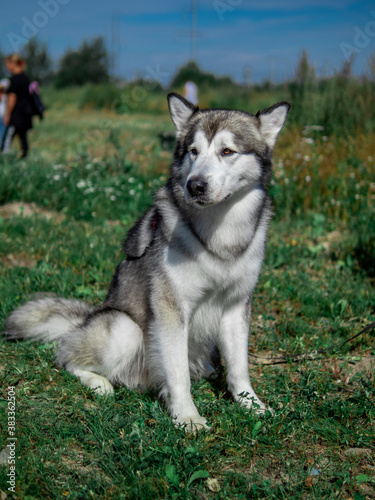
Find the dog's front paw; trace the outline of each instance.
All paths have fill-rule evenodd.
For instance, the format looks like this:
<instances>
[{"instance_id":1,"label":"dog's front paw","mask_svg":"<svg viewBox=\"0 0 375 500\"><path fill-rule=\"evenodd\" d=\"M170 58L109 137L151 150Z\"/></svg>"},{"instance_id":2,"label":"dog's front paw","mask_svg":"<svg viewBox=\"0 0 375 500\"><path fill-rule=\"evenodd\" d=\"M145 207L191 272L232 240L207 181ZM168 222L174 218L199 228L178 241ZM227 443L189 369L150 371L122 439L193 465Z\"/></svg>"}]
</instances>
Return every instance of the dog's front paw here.
<instances>
[{"instance_id":1,"label":"dog's front paw","mask_svg":"<svg viewBox=\"0 0 375 500\"><path fill-rule=\"evenodd\" d=\"M195 433L198 431L203 430L210 431L211 427L207 425L207 419L198 415L194 415L192 416L178 416L175 420L176 426L184 428L186 432L191 433Z\"/></svg>"},{"instance_id":2,"label":"dog's front paw","mask_svg":"<svg viewBox=\"0 0 375 500\"><path fill-rule=\"evenodd\" d=\"M276 415L275 414L274 410L263 403L258 397L250 396L250 395L246 393L239 395L238 401L249 409L251 410L257 415L261 416L267 414L265 413L270 411L271 415Z\"/></svg>"},{"instance_id":3,"label":"dog's front paw","mask_svg":"<svg viewBox=\"0 0 375 500\"><path fill-rule=\"evenodd\" d=\"M257 403L256 403L252 405L251 409L256 415L261 416L266 415L267 411L268 412L272 415L270 416L275 416L275 412L271 407L267 406L262 403L261 406Z\"/></svg>"}]
</instances>

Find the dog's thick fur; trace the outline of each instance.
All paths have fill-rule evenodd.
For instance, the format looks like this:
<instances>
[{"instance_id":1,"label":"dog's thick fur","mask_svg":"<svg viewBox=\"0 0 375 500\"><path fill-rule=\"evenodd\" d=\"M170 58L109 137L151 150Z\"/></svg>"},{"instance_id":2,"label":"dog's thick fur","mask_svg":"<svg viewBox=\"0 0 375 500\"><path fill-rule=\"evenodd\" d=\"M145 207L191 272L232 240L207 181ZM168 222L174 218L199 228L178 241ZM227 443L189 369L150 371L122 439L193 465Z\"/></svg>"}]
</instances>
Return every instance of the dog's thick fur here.
<instances>
[{"instance_id":1,"label":"dog's thick fur","mask_svg":"<svg viewBox=\"0 0 375 500\"><path fill-rule=\"evenodd\" d=\"M100 393L111 393L115 384L142 389L149 387L159 388L176 423L192 430L207 426L206 419L198 414L190 393L190 377L208 377L213 371L213 359L218 350L225 362L228 386L236 401L263 413L266 408L252 389L248 369L248 336L252 293L258 278L264 254L271 207L267 189L271 174L273 146L289 112L289 103L283 102L254 115L231 110L198 110L176 93L168 96L171 116L177 131L177 144L169 181L156 195L154 204L130 231L125 242L126 259L117 268L104 303L95 309L78 301L47 297L28 302L13 312L7 320L5 333L9 339L58 340L57 363L79 378L81 382Z\"/></svg>"}]
</instances>

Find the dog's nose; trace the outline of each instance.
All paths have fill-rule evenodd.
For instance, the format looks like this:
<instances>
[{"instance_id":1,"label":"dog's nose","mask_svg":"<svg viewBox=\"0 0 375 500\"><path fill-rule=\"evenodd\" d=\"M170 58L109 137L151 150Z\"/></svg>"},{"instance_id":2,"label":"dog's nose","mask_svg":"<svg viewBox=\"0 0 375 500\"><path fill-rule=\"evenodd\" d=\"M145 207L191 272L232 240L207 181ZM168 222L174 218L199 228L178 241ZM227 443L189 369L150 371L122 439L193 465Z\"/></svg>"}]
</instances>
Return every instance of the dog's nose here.
<instances>
[{"instance_id":1,"label":"dog's nose","mask_svg":"<svg viewBox=\"0 0 375 500\"><path fill-rule=\"evenodd\" d=\"M193 196L197 197L201 196L205 194L208 183L206 182L202 179L198 177L196 178L191 178L187 183L187 189L190 195Z\"/></svg>"}]
</instances>

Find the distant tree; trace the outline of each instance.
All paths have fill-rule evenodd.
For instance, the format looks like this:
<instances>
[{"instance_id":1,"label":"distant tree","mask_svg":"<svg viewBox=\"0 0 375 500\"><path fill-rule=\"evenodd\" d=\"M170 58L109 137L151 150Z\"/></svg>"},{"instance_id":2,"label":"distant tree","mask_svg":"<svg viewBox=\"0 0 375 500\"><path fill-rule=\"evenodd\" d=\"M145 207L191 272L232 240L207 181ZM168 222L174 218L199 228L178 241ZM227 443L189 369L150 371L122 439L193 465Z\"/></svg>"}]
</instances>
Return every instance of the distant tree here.
<instances>
[{"instance_id":1,"label":"distant tree","mask_svg":"<svg viewBox=\"0 0 375 500\"><path fill-rule=\"evenodd\" d=\"M297 64L295 79L298 85L302 87L306 87L311 85L316 80L315 68L310 65L308 54L306 50L307 49L303 49Z\"/></svg>"},{"instance_id":2,"label":"distant tree","mask_svg":"<svg viewBox=\"0 0 375 500\"><path fill-rule=\"evenodd\" d=\"M345 60L343 64L339 73L339 77L343 80L347 80L351 78L352 74L352 70L356 55L356 54L353 53L349 59L350 60Z\"/></svg>"},{"instance_id":3,"label":"distant tree","mask_svg":"<svg viewBox=\"0 0 375 500\"><path fill-rule=\"evenodd\" d=\"M375 50L370 56L368 60L368 64L370 76L370 78L374 83L375 81Z\"/></svg>"},{"instance_id":4,"label":"distant tree","mask_svg":"<svg viewBox=\"0 0 375 500\"><path fill-rule=\"evenodd\" d=\"M310 63L307 51L303 49L297 62L295 77L293 81L289 82L289 89L291 102L293 103L292 108L292 116L298 125L304 125L304 111L310 107L310 96L316 82L316 77L315 68Z\"/></svg>"},{"instance_id":5,"label":"distant tree","mask_svg":"<svg viewBox=\"0 0 375 500\"><path fill-rule=\"evenodd\" d=\"M207 73L201 70L195 61L188 61L185 65L178 69L170 84L170 88L175 88L183 86L187 81L192 81L199 86L208 85L213 87L223 85L235 85L231 78L226 76L222 77L218 77L212 73Z\"/></svg>"},{"instance_id":6,"label":"distant tree","mask_svg":"<svg viewBox=\"0 0 375 500\"><path fill-rule=\"evenodd\" d=\"M37 80L40 84L50 83L53 77L52 65L52 61L48 53L46 44L40 42L33 36L24 46L21 53L26 62L27 74L31 82L32 81Z\"/></svg>"},{"instance_id":7,"label":"distant tree","mask_svg":"<svg viewBox=\"0 0 375 500\"><path fill-rule=\"evenodd\" d=\"M83 85L88 82L93 83L101 83L109 81L109 58L103 37L96 37L90 42L86 40L82 43L78 50L68 50L62 57L60 61L58 70L55 81L56 87L60 88L72 85Z\"/></svg>"}]
</instances>

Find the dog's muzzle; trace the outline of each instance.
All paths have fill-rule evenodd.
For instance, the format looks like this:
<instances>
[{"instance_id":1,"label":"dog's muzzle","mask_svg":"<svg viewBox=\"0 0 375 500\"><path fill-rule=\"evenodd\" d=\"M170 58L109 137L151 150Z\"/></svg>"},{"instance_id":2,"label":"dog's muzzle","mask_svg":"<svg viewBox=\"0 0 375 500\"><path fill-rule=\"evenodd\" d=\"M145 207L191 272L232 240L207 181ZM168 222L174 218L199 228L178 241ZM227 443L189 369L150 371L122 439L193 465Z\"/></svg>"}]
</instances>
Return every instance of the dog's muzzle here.
<instances>
[{"instance_id":1,"label":"dog's muzzle","mask_svg":"<svg viewBox=\"0 0 375 500\"><path fill-rule=\"evenodd\" d=\"M191 197L196 198L202 197L206 194L208 185L208 183L201 178L199 177L194 177L190 179L189 179L186 185L186 188L189 193Z\"/></svg>"}]
</instances>

